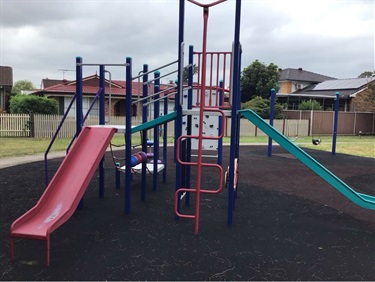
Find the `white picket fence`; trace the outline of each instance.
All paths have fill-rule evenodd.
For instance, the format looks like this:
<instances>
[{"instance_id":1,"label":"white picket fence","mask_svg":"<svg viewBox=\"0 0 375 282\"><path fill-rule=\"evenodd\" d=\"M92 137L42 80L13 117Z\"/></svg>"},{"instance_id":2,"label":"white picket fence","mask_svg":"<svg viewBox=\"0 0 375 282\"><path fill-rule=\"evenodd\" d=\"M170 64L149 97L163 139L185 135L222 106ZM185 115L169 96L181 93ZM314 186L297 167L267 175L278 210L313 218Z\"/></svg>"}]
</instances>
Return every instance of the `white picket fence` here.
<instances>
[{"instance_id":1,"label":"white picket fence","mask_svg":"<svg viewBox=\"0 0 375 282\"><path fill-rule=\"evenodd\" d=\"M31 124L30 115L26 114L0 114L0 137L29 137L30 135L30 128Z\"/></svg>"},{"instance_id":2,"label":"white picket fence","mask_svg":"<svg viewBox=\"0 0 375 282\"><path fill-rule=\"evenodd\" d=\"M55 133L63 117L60 115L49 115L35 114L31 115L23 114L0 114L0 137L24 137L47 138L51 138ZM76 123L75 118L68 117L63 124L57 137L62 138L70 138L75 135L76 127ZM110 124L119 125L123 125L125 122L125 117L111 117ZM85 120L85 125L93 125L98 124L98 117L90 117ZM137 124L137 119L133 117L132 124Z\"/></svg>"}]
</instances>

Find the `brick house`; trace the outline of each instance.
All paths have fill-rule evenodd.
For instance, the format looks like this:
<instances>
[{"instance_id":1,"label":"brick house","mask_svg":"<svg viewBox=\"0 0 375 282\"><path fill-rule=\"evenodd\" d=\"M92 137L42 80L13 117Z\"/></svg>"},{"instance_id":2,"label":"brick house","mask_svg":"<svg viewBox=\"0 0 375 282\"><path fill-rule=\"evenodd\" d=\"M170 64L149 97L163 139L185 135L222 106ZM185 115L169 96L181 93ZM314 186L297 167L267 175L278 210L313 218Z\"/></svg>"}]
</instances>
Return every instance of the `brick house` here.
<instances>
[{"instance_id":1,"label":"brick house","mask_svg":"<svg viewBox=\"0 0 375 282\"><path fill-rule=\"evenodd\" d=\"M6 111L6 106L12 89L13 83L13 72L11 67L7 66L0 66L0 113Z\"/></svg>"},{"instance_id":2,"label":"brick house","mask_svg":"<svg viewBox=\"0 0 375 282\"><path fill-rule=\"evenodd\" d=\"M63 114L66 110L70 102L76 91L76 81L46 79L42 79L42 89L33 93L35 95L51 98L57 100L59 107L59 114ZM126 85L125 81L119 80L105 80L105 114L108 115L110 111L111 116L125 116L125 97ZM99 76L96 74L83 78L82 82L83 106L83 111L86 112L92 103L99 88ZM132 82L132 103L142 96L142 82ZM132 106L132 115L135 116L141 114L140 104L134 103ZM91 111L91 115L98 115L98 103L95 103ZM74 104L69 114L71 116L75 115ZM163 84L160 88L162 90L172 86ZM170 101L168 107L173 109L174 105L174 101ZM149 93L153 93L153 88L151 85ZM163 112L163 106L161 103L160 108Z\"/></svg>"},{"instance_id":3,"label":"brick house","mask_svg":"<svg viewBox=\"0 0 375 282\"><path fill-rule=\"evenodd\" d=\"M375 77L343 79L338 79L306 71L301 68L297 69L289 69L279 70L280 74L279 85L280 89L277 94L278 102L286 104L286 109L291 110L296 110L301 102L308 100L315 100L319 102L323 110L333 109L336 91L340 93L339 111L351 111L355 110L352 101L363 92L367 90L368 84L375 80Z\"/></svg>"}]
</instances>

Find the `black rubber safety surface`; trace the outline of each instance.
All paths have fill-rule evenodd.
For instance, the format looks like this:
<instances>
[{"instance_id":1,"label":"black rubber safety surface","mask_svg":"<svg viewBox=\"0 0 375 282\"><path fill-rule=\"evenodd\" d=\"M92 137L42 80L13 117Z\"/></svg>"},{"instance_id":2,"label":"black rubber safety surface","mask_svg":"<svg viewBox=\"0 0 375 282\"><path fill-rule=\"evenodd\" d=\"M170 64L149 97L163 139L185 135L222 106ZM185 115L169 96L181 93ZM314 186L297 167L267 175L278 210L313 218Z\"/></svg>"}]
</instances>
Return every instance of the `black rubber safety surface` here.
<instances>
[{"instance_id":1,"label":"black rubber safety surface","mask_svg":"<svg viewBox=\"0 0 375 282\"><path fill-rule=\"evenodd\" d=\"M109 154L106 154L105 197L99 200L97 173L85 193L83 209L78 211L63 225L51 234L51 267L45 267L45 246L43 241L20 239L15 239L15 259L12 263L9 258L9 231L11 223L34 205L44 190L44 167L42 162L29 163L0 170L1 203L0 218L0 280L375 280L375 212L357 207L292 156L276 145L271 158L266 157L266 146L240 146L239 181L232 226L227 226L227 191L225 187L220 194L201 196L199 230L198 235L193 232L193 219L176 220L173 209L175 169L173 161L173 148L168 148L168 166L166 183L159 177L157 191L152 191L151 176L147 177L148 185L145 203L140 200L140 175L134 175L132 185L132 214L124 215L124 188L116 189L114 168ZM356 157L309 150L310 154L345 182L359 192L375 195L375 159ZM214 169L204 169L201 180L203 189L216 189L218 184L218 172ZM182 213L194 213L194 197L192 193L190 207L182 206ZM49 161L51 174L58 168L61 158ZM225 147L223 155L224 171L228 168L229 150ZM192 174L192 185L196 184L194 168Z\"/></svg>"}]
</instances>

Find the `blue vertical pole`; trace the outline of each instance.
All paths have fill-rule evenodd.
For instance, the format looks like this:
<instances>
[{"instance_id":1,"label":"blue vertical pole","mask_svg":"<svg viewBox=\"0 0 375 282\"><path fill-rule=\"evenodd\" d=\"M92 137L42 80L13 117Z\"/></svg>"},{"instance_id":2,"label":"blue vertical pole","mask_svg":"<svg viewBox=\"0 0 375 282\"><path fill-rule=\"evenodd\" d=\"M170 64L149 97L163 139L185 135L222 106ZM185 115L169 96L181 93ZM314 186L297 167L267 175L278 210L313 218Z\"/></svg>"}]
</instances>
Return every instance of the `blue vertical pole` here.
<instances>
[{"instance_id":1,"label":"blue vertical pole","mask_svg":"<svg viewBox=\"0 0 375 282\"><path fill-rule=\"evenodd\" d=\"M82 101L82 64L82 58L80 57L76 57L76 135L77 137L80 133L82 128L83 122ZM77 208L79 210L83 208L83 197L82 197Z\"/></svg>"},{"instance_id":2,"label":"blue vertical pole","mask_svg":"<svg viewBox=\"0 0 375 282\"><path fill-rule=\"evenodd\" d=\"M82 58L80 57L76 57L76 136L78 136L81 131L83 123L82 102Z\"/></svg>"},{"instance_id":3,"label":"blue vertical pole","mask_svg":"<svg viewBox=\"0 0 375 282\"><path fill-rule=\"evenodd\" d=\"M237 132L236 139L237 137L236 146L236 157L239 159L239 153L240 147L239 149L240 137L240 128L241 116L239 115L238 114L236 118L237 122ZM240 47L239 56L239 67L238 65L239 71L241 68L242 49L242 47L241 49ZM238 182L236 183L237 187L234 194L236 200L239 185ZM241 102L239 98L238 102L237 109L240 109ZM237 77L238 81L238 85L240 85L240 76ZM235 200L234 203L233 207L235 208ZM239 161L238 159L238 163ZM238 178L237 179L238 181Z\"/></svg>"},{"instance_id":4,"label":"blue vertical pole","mask_svg":"<svg viewBox=\"0 0 375 282\"><path fill-rule=\"evenodd\" d=\"M126 91L125 108L126 112L125 123L125 167L126 165L125 174L125 186L124 213L128 215L131 211L131 123L132 111L131 113L132 107L132 60L129 56L126 59Z\"/></svg>"},{"instance_id":5,"label":"blue vertical pole","mask_svg":"<svg viewBox=\"0 0 375 282\"><path fill-rule=\"evenodd\" d=\"M335 155L336 151L336 140L337 136L338 120L339 99L340 92L336 92L335 95L336 95L335 99L334 114L333 128L332 145L332 150L331 154L334 155Z\"/></svg>"},{"instance_id":6,"label":"blue vertical pole","mask_svg":"<svg viewBox=\"0 0 375 282\"><path fill-rule=\"evenodd\" d=\"M154 126L154 154L153 175L153 191L156 191L157 187L158 171L159 149L159 125ZM160 90L160 72L155 70L154 75L155 80L154 83L154 99L157 100L154 104L154 119L158 118L159 116L160 109L159 94L157 94Z\"/></svg>"},{"instance_id":7,"label":"blue vertical pole","mask_svg":"<svg viewBox=\"0 0 375 282\"><path fill-rule=\"evenodd\" d=\"M168 124L166 123L164 123L163 128L163 162L164 166L163 175L163 183L166 183L167 173L167 142ZM167 115L168 113L168 97L164 98L164 106L163 111L164 115Z\"/></svg>"},{"instance_id":8,"label":"blue vertical pole","mask_svg":"<svg viewBox=\"0 0 375 282\"><path fill-rule=\"evenodd\" d=\"M146 194L146 164L145 161L142 165L141 186L141 200L145 202ZM143 84L143 93L142 97L144 98L148 97L148 83L147 85L148 77L148 65L144 63L143 68L143 72L144 74L142 78ZM148 106L144 106L144 104L148 101L143 99L142 104L142 123L146 123L148 118ZM144 130L141 132L142 136L142 150L143 152L147 152L147 130Z\"/></svg>"},{"instance_id":9,"label":"blue vertical pole","mask_svg":"<svg viewBox=\"0 0 375 282\"><path fill-rule=\"evenodd\" d=\"M174 160L176 165L175 184L175 190L181 189L181 165L176 160L176 156L181 153L176 151L177 145L177 140L182 134L182 108L180 102L180 97L182 93L180 93L180 86L182 81L177 81L177 93L175 97L175 111L177 112L177 116L175 120L174 129L175 133L174 136ZM181 76L183 69L181 65L182 59L183 61L182 48L183 48L182 44L184 41L184 28L185 6L185 0L179 0L179 24L178 47L178 80ZM176 215L176 220L178 217ZM179 211L179 206L178 209Z\"/></svg>"},{"instance_id":10,"label":"blue vertical pole","mask_svg":"<svg viewBox=\"0 0 375 282\"><path fill-rule=\"evenodd\" d=\"M237 114L238 109L239 111L240 93L240 87L239 83L240 71L240 32L241 10L241 0L236 0L235 27L234 37L233 64L233 71L232 75L233 79L233 84L232 89L233 93L231 93L232 97L231 125L231 138L229 168L228 198L228 203L227 224L232 225L233 220L234 198L234 188L233 184L234 174L234 161L236 157L236 148L238 144L236 144L237 126L237 120L236 122Z\"/></svg>"},{"instance_id":11,"label":"blue vertical pole","mask_svg":"<svg viewBox=\"0 0 375 282\"><path fill-rule=\"evenodd\" d=\"M273 126L274 114L274 108L276 93L274 88L271 89L270 106L270 112L269 123L272 127ZM272 139L270 136L268 139L268 147L267 156L270 157L272 156Z\"/></svg>"},{"instance_id":12,"label":"blue vertical pole","mask_svg":"<svg viewBox=\"0 0 375 282\"><path fill-rule=\"evenodd\" d=\"M100 94L99 101L99 124L104 126L105 122L105 70L104 65L100 65L99 72L100 77L99 78L99 86L102 90ZM104 154L99 165L99 198L103 198L104 196L105 176L105 172L104 163L105 159Z\"/></svg>"}]
</instances>

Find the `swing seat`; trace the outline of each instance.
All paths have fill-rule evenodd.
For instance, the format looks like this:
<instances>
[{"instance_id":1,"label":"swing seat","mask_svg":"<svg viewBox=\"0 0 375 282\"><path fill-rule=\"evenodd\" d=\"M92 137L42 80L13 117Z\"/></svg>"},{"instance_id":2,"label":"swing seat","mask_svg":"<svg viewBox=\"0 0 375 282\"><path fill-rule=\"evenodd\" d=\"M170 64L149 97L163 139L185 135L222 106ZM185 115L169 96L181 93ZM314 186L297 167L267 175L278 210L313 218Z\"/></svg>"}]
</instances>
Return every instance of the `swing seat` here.
<instances>
[{"instance_id":1,"label":"swing seat","mask_svg":"<svg viewBox=\"0 0 375 282\"><path fill-rule=\"evenodd\" d=\"M312 143L315 145L319 145L321 143L321 139L320 138L318 139L312 139Z\"/></svg>"}]
</instances>

